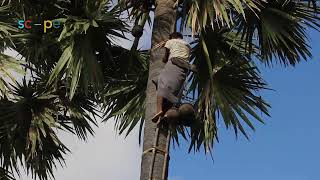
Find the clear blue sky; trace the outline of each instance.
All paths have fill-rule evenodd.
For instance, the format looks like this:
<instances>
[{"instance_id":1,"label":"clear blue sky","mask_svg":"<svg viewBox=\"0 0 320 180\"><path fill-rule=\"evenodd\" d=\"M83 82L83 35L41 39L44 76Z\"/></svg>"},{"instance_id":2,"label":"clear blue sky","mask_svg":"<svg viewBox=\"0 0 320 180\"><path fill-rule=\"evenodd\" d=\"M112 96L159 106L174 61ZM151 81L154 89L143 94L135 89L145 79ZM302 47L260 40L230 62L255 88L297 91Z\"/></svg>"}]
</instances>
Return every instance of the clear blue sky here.
<instances>
[{"instance_id":1,"label":"clear blue sky","mask_svg":"<svg viewBox=\"0 0 320 180\"><path fill-rule=\"evenodd\" d=\"M278 66L271 68L262 68L261 70L265 79L275 91L264 92L262 94L272 106L271 111L271 118L265 117L266 125L256 123L257 131L249 133L252 140L248 141L243 137L236 139L232 130L226 131L223 126L220 129L220 143L216 144L213 154L214 158L214 163L210 157L202 154L188 154L185 147L177 148L172 151L170 165L170 180L205 180L209 179L222 180L320 180L320 120L319 116L320 112L320 46L319 42L320 38L320 34L313 31L310 33L313 56L313 59L307 62L302 62L294 68L282 68Z\"/></svg>"}]
</instances>

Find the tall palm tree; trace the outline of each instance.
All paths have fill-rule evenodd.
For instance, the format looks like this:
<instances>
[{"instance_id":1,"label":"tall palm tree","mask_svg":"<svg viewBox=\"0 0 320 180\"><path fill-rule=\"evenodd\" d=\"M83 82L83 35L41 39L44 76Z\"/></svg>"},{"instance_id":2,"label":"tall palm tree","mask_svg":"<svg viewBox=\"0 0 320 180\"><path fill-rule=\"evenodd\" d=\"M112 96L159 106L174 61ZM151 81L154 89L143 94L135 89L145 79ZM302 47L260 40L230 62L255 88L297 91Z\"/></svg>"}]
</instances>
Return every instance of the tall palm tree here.
<instances>
[{"instance_id":1,"label":"tall palm tree","mask_svg":"<svg viewBox=\"0 0 320 180\"><path fill-rule=\"evenodd\" d=\"M151 80L157 77L163 65L160 59L164 56L164 49L156 48L158 44L167 40L170 33L178 29L190 37L192 46L192 62L200 69L199 73L191 74L188 78L186 97L182 100L192 99L196 112L196 118L189 127L178 125L169 128L160 128L157 149L166 150L170 136L174 143L179 144L179 139L184 138L190 141L189 151L204 151L209 154L218 138L218 124L224 122L227 128L231 127L237 136L239 132L248 138L244 125L254 130L252 119L264 122L257 112L260 111L267 115L269 106L258 93L268 87L255 64L262 63L271 66L275 64L290 66L311 58L306 29L311 28L319 30L319 10L316 1L310 0L219 0L203 0L199 1L183 0L122 0L115 2L108 0L51 0L45 1L27 0L13 1L3 0L0 10L0 51L10 48L21 54L21 59L13 58L2 53L0 59L0 156L1 162L0 177L11 178L10 172L18 172L19 161L33 175L45 180L53 176L53 168L64 160L64 156L69 150L59 139L57 130L66 130L85 140L89 134L93 134L92 125L97 125L96 117L103 115L104 120L115 119L116 128L122 133L128 134L139 123L141 138L143 133L143 155L141 165L141 180L160 179L167 179L168 169L166 153L153 149L158 126L150 121L156 110L156 90ZM16 22L21 19L36 22L55 19L64 24L59 29L49 29L45 34L42 28L18 29ZM145 51L137 49L145 24L152 22L153 17L152 49ZM131 49L126 49L118 45L113 39L126 38L131 28L135 38ZM17 80L12 71L18 72L21 79Z\"/></svg>"}]
</instances>

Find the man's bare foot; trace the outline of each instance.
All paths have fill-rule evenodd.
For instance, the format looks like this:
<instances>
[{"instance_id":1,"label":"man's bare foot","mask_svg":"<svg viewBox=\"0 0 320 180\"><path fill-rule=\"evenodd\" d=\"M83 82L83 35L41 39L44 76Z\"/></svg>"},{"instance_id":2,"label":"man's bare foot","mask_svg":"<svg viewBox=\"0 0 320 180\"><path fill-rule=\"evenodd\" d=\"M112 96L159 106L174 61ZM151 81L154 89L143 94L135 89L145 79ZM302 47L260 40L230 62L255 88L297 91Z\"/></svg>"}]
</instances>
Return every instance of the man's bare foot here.
<instances>
[{"instance_id":1,"label":"man's bare foot","mask_svg":"<svg viewBox=\"0 0 320 180\"><path fill-rule=\"evenodd\" d=\"M152 121L155 123L157 123L160 117L163 116L164 112L162 111L158 112L152 119Z\"/></svg>"}]
</instances>

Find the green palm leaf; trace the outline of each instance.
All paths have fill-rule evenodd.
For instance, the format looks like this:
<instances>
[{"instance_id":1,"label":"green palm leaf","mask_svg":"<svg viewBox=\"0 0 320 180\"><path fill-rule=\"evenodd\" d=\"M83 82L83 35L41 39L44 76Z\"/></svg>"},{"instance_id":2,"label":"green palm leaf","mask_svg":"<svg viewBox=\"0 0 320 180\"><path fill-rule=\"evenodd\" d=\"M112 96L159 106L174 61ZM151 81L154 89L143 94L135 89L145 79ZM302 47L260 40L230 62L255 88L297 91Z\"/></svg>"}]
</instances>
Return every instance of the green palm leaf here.
<instances>
[{"instance_id":1,"label":"green palm leaf","mask_svg":"<svg viewBox=\"0 0 320 180\"><path fill-rule=\"evenodd\" d=\"M280 1L261 2L259 7L260 11L253 12L249 10L246 10L246 18L238 16L235 29L243 38L248 44L256 44L260 52L259 58L264 62L269 64L273 61L277 61L281 64L286 65L294 65L303 59L306 60L311 57L310 48L306 35L306 28L313 28L317 29L320 27L319 20L319 8L316 6L311 8L306 1L288 1L282 0ZM253 50L251 46L248 46L249 50Z\"/></svg>"},{"instance_id":2,"label":"green palm leaf","mask_svg":"<svg viewBox=\"0 0 320 180\"><path fill-rule=\"evenodd\" d=\"M62 83L56 86L47 87L45 83L49 76L42 77L39 74L38 78L28 81L24 79L22 83L18 83L10 85L9 95L0 99L0 147L1 167L7 170L13 169L18 173L17 162L22 162L27 171L27 173L45 180L53 176L53 168L64 162L64 155L69 151L59 139L56 134L58 130L66 130L77 135L80 138L85 140L87 137L87 133L93 134L92 125L96 125L95 117L97 116L97 108L94 104L92 98L76 92L74 100L70 101L67 95L67 91L66 86Z\"/></svg>"},{"instance_id":3,"label":"green palm leaf","mask_svg":"<svg viewBox=\"0 0 320 180\"><path fill-rule=\"evenodd\" d=\"M135 126L140 122L140 138L141 136L142 126L144 121L145 105L145 100L146 96L145 93L148 74L148 62L147 60L149 56L144 52L129 51L125 49L117 48L119 50L113 50L114 54L117 54L112 62L108 64L109 68L105 69L105 88L103 96L104 100L106 116L105 121L111 118L115 118L116 123L116 127L119 131L120 134L126 131L127 136ZM114 52L118 51L118 53Z\"/></svg>"},{"instance_id":4,"label":"green palm leaf","mask_svg":"<svg viewBox=\"0 0 320 180\"><path fill-rule=\"evenodd\" d=\"M22 68L23 63L18 61L12 57L9 56L4 54L0 54L0 96L6 95L8 90L8 82L14 82L16 81L14 76L13 73L18 73L16 74L24 75L25 72L24 71Z\"/></svg>"},{"instance_id":5,"label":"green palm leaf","mask_svg":"<svg viewBox=\"0 0 320 180\"><path fill-rule=\"evenodd\" d=\"M61 143L56 134L56 129L59 128L55 118L58 110L56 106L55 99L58 97L49 90L45 91L36 91L34 84L25 80L21 83L23 84L17 83L17 85L12 87L10 99L5 98L1 98L0 109L0 114L1 122L0 126L1 130L1 136L0 140L1 148L0 154L1 158L1 167L7 170L10 169L14 169L18 172L17 163L19 161L24 163L28 173L38 176L40 180L53 177L53 169L56 165L57 162L63 162L64 160L63 156L68 152L68 149Z\"/></svg>"},{"instance_id":6,"label":"green palm leaf","mask_svg":"<svg viewBox=\"0 0 320 180\"><path fill-rule=\"evenodd\" d=\"M112 42L112 37L124 37L119 33L126 30L125 25L119 18L120 13L119 9L115 7L109 10L107 5L110 1L101 1L98 10L91 10L91 4L89 3L85 6L86 8L85 15L86 13L87 18L82 19L70 16L63 20L64 22L64 28L61 33L59 39L63 46L63 52L56 66L53 71L48 83L51 83L55 80L64 75L69 78L70 90L69 98L72 99L79 84L86 93L90 85L97 90L101 88L103 80L102 71L100 64L100 59L97 59L97 54L106 52L105 47L109 47Z\"/></svg>"},{"instance_id":7,"label":"green palm leaf","mask_svg":"<svg viewBox=\"0 0 320 180\"><path fill-rule=\"evenodd\" d=\"M235 38L237 36L228 29L222 30L210 30L210 28L203 34L202 43L197 43L194 49L193 55L195 64L201 69L205 70L193 75L191 89L197 96L196 98L197 120L191 128L191 144L190 149L199 150L203 144L206 151L211 150L214 143L218 136L218 120L222 120L227 128L232 127L236 135L240 132L248 138L246 131L243 124L254 130L254 126L250 120L250 116L261 122L263 122L261 117L256 112L258 109L268 116L268 104L256 93L267 88L266 84L260 76L260 74L256 67L250 60L249 55L245 53L243 44ZM205 52L203 47L204 43L206 45Z\"/></svg>"},{"instance_id":8,"label":"green palm leaf","mask_svg":"<svg viewBox=\"0 0 320 180\"><path fill-rule=\"evenodd\" d=\"M10 12L9 6L0 6L0 52L2 52L4 51L6 46L8 46L8 44L12 45L12 40L11 35L18 32L18 28L14 27L12 22L10 22L11 18L6 17Z\"/></svg>"},{"instance_id":9,"label":"green palm leaf","mask_svg":"<svg viewBox=\"0 0 320 180\"><path fill-rule=\"evenodd\" d=\"M184 0L186 1L181 1L182 13L181 12L182 22L181 27L190 27L193 34L198 33L205 29L208 24L215 24L213 25L219 24L222 26L226 26L230 27L234 25L233 18L234 14L238 14L245 17L245 9L254 10L259 10L256 1L250 0L219 0L221 1L213 0L201 0L203 1L195 0L197 1L189 0Z\"/></svg>"}]
</instances>

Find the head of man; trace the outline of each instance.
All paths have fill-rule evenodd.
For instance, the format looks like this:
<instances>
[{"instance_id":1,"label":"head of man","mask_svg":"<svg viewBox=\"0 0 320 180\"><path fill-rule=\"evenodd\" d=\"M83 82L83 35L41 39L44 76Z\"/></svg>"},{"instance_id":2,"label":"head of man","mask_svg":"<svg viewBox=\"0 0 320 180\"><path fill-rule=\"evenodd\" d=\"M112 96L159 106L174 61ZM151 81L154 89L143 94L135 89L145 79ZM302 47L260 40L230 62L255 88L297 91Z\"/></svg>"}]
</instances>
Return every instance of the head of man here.
<instances>
[{"instance_id":1,"label":"head of man","mask_svg":"<svg viewBox=\"0 0 320 180\"><path fill-rule=\"evenodd\" d=\"M183 35L181 33L177 32L173 32L173 33L169 35L169 39L183 39Z\"/></svg>"}]
</instances>

